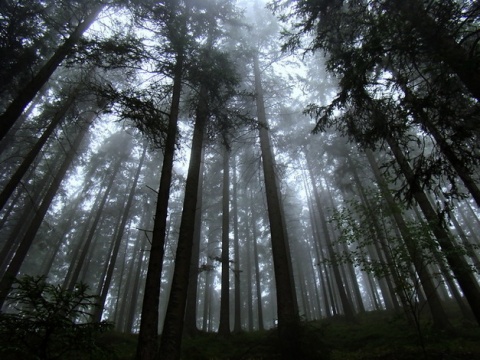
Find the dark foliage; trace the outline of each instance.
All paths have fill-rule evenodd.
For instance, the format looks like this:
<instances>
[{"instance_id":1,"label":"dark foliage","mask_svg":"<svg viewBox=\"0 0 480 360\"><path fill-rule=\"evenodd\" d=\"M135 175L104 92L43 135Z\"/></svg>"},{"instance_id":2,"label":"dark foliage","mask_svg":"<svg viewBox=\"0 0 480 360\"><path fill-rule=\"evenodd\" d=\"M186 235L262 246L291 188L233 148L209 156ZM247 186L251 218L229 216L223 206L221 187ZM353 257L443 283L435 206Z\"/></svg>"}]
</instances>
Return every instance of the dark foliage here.
<instances>
[{"instance_id":1,"label":"dark foliage","mask_svg":"<svg viewBox=\"0 0 480 360\"><path fill-rule=\"evenodd\" d=\"M25 276L15 282L15 286L8 300L15 312L9 313L0 313L0 351L3 359L52 359L75 358L80 354L93 354L99 351L95 343L95 335L111 329L112 325L104 321L97 323L89 322L89 311L94 305L97 297L88 294L88 287L84 284L77 284L72 291L62 289L60 285L54 285L47 283L45 277Z\"/></svg>"}]
</instances>

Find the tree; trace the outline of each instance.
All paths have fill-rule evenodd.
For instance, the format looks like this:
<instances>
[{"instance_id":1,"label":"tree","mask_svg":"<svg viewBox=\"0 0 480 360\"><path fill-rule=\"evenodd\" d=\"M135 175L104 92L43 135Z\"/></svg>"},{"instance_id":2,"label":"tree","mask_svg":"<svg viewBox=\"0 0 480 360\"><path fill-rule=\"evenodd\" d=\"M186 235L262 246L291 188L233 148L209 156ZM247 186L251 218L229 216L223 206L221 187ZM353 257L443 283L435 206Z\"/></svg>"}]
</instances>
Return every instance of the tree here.
<instances>
[{"instance_id":1,"label":"tree","mask_svg":"<svg viewBox=\"0 0 480 360\"><path fill-rule=\"evenodd\" d=\"M186 53L186 38L189 7L189 3L182 9L176 1L170 3L165 14L160 14L166 17L165 21L166 37L170 39L175 61L173 67L173 84L171 102L168 118L168 126L166 136L161 175L157 199L153 232L142 308L141 322L136 360L147 360L154 359L157 353L158 319L158 312L160 288L160 281L162 270L164 251L165 237L167 226L168 204L171 184L173 164L175 149L182 83Z\"/></svg>"},{"instance_id":2,"label":"tree","mask_svg":"<svg viewBox=\"0 0 480 360\"><path fill-rule=\"evenodd\" d=\"M254 65L255 87L255 95L257 110L257 116L259 124L259 131L265 186L267 200L275 275L277 296L278 318L278 325L279 337L282 349L282 357L286 359L290 359L302 353L301 351L299 335L299 316L297 312L296 296L294 290L293 277L291 265L288 253L289 247L287 236L285 229L276 177L274 160L268 132L268 127L263 96L263 91L259 63L258 54L255 54L253 59Z\"/></svg>"}]
</instances>

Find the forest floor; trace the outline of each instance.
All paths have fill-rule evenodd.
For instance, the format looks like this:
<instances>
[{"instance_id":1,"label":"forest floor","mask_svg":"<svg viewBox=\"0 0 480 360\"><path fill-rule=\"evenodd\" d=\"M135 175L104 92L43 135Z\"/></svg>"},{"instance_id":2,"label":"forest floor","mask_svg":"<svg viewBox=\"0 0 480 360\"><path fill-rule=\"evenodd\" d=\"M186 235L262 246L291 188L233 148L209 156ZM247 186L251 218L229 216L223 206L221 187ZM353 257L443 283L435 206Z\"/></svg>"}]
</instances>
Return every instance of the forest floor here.
<instances>
[{"instance_id":1,"label":"forest floor","mask_svg":"<svg viewBox=\"0 0 480 360\"><path fill-rule=\"evenodd\" d=\"M466 322L455 324L454 332L442 333L433 331L427 320L423 323L421 334L415 330L414 326L407 324L403 316L389 314L384 312L371 312L358 317L356 323L349 323L340 318L304 323L302 331L302 342L308 359L331 360L438 360L480 360L480 328L473 323ZM199 333L196 337L184 339L182 346L182 360L268 360L279 359L277 338L275 330L244 332L224 338L212 333ZM109 333L103 336L98 345L108 347L110 355L116 354L110 359L127 360L133 359L135 352L136 337L132 335Z\"/></svg>"}]
</instances>

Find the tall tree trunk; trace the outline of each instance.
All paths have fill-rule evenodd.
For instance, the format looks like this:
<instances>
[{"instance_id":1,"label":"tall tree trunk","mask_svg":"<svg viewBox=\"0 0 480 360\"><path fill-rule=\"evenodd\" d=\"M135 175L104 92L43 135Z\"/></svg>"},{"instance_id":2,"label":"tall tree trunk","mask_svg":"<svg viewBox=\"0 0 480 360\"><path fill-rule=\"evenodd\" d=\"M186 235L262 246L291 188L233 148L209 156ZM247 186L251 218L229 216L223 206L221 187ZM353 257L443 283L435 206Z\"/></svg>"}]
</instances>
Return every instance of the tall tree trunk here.
<instances>
[{"instance_id":1,"label":"tall tree trunk","mask_svg":"<svg viewBox=\"0 0 480 360\"><path fill-rule=\"evenodd\" d=\"M204 136L206 125L208 118L208 95L207 88L202 84L199 94L199 101L196 111L196 118L193 135L190 162L186 181L184 202L178 240L173 277L171 286L171 290L164 323L159 354L161 359L166 360L175 360L179 359L188 287L195 225L195 216L197 209L197 201L203 143Z\"/></svg>"},{"instance_id":2,"label":"tall tree trunk","mask_svg":"<svg viewBox=\"0 0 480 360\"><path fill-rule=\"evenodd\" d=\"M199 184L197 204L198 209L195 216L195 225L193 245L192 260L189 279L190 279L187 298L187 302L185 316L185 328L184 330L187 335L194 335L198 332L197 325L197 295L199 271L200 250L202 223L203 190L204 174L204 168L205 150L203 147L202 151L200 175Z\"/></svg>"},{"instance_id":3,"label":"tall tree trunk","mask_svg":"<svg viewBox=\"0 0 480 360\"><path fill-rule=\"evenodd\" d=\"M211 326L210 322L210 318L211 300L210 302L211 297L211 293L212 273L213 267L211 264L211 258L208 253L208 250L212 244L213 232L211 227L209 227L209 231L207 237L207 254L205 276L205 285L203 303L203 316L202 327L203 331L208 331Z\"/></svg>"},{"instance_id":4,"label":"tall tree trunk","mask_svg":"<svg viewBox=\"0 0 480 360\"><path fill-rule=\"evenodd\" d=\"M247 315L248 331L254 331L253 310L253 294L252 263L252 248L251 244L253 239L249 230L248 231L249 226L248 215L245 219L245 227L246 257L246 278L248 279L246 287L247 287Z\"/></svg>"},{"instance_id":5,"label":"tall tree trunk","mask_svg":"<svg viewBox=\"0 0 480 360\"><path fill-rule=\"evenodd\" d=\"M172 96L167 134L163 158L163 162L157 201L153 233L147 271L141 317L140 329L136 357L137 360L151 360L155 359L158 348L158 321L160 288L164 254L165 239L167 227L168 205L169 200L177 132L177 128L180 100L184 62L183 48L177 52L175 63Z\"/></svg>"},{"instance_id":6,"label":"tall tree trunk","mask_svg":"<svg viewBox=\"0 0 480 360\"><path fill-rule=\"evenodd\" d=\"M138 181L145 157L147 148L146 142L143 146L144 147L134 178L127 201L125 205L121 220L113 240L114 246L108 264L108 269L103 284L94 314L93 315L93 321L100 322L106 299L114 271L116 260L125 229L126 224L129 217L130 210L137 187ZM101 283L104 279L100 279Z\"/></svg>"},{"instance_id":7,"label":"tall tree trunk","mask_svg":"<svg viewBox=\"0 0 480 360\"><path fill-rule=\"evenodd\" d=\"M53 199L57 192L63 179L76 156L81 143L88 129L88 126L84 126L75 137L70 149L67 154L48 189L33 219L21 241L8 267L0 280L0 308L2 307L10 290L14 280L17 275L24 260L33 242ZM90 124L92 119L89 119L88 124Z\"/></svg>"},{"instance_id":8,"label":"tall tree trunk","mask_svg":"<svg viewBox=\"0 0 480 360\"><path fill-rule=\"evenodd\" d=\"M15 98L0 117L0 140L3 139L9 130L17 120L27 106L48 80L64 59L68 56L80 39L85 31L92 25L101 11L106 7L103 3L95 6L92 10L77 27L68 38L56 51L52 56L23 89L19 92Z\"/></svg>"},{"instance_id":9,"label":"tall tree trunk","mask_svg":"<svg viewBox=\"0 0 480 360\"><path fill-rule=\"evenodd\" d=\"M282 358L289 359L302 356L302 350L299 337L299 316L297 312L296 296L294 288L292 270L289 258L289 248L287 236L282 218L281 205L275 171L275 166L268 131L260 69L259 64L258 53L254 57L254 67L256 102L259 127L260 142L269 220L270 226L273 259L276 285L277 301L278 330L281 346Z\"/></svg>"},{"instance_id":10,"label":"tall tree trunk","mask_svg":"<svg viewBox=\"0 0 480 360\"><path fill-rule=\"evenodd\" d=\"M230 193L229 189L230 185L229 166L230 150L225 146L223 157L223 183L222 206L222 244L221 263L222 267L221 286L220 322L218 331L219 335L226 336L230 334L230 287L229 283L230 273L230 262L229 251L230 213L229 209L230 205Z\"/></svg>"},{"instance_id":11,"label":"tall tree trunk","mask_svg":"<svg viewBox=\"0 0 480 360\"><path fill-rule=\"evenodd\" d=\"M478 323L480 324L480 308L478 305L480 302L480 289L476 280L468 264L465 260L459 253L449 233L443 226L438 214L434 209L418 183L407 159L394 139L387 136L387 141L409 185L414 197L421 209L430 227L443 251L443 253L465 296L473 312Z\"/></svg>"},{"instance_id":12,"label":"tall tree trunk","mask_svg":"<svg viewBox=\"0 0 480 360\"><path fill-rule=\"evenodd\" d=\"M233 228L233 232L234 236L233 240L234 246L234 296L235 300L234 305L234 332L238 333L242 331L241 314L241 299L240 276L241 272L240 267L239 233L238 214L238 189L237 178L236 159L234 155L233 162L233 193L232 206ZM247 281L251 281L249 276Z\"/></svg>"},{"instance_id":13,"label":"tall tree trunk","mask_svg":"<svg viewBox=\"0 0 480 360\"><path fill-rule=\"evenodd\" d=\"M251 225L253 241L253 255L255 267L255 273L256 295L257 302L258 324L258 329L262 331L265 329L264 327L262 298L260 274L259 259L257 240L256 214L255 209L253 205L253 194L250 194L250 207L252 223Z\"/></svg>"}]
</instances>

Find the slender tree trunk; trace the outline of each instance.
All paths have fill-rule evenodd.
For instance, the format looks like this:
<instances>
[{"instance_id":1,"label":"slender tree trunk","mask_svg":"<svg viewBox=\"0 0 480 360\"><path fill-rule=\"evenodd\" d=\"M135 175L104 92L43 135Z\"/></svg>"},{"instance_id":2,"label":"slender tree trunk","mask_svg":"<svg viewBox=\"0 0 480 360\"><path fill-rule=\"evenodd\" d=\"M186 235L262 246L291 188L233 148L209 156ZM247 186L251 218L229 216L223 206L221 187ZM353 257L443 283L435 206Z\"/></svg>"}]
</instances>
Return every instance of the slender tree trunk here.
<instances>
[{"instance_id":1,"label":"slender tree trunk","mask_svg":"<svg viewBox=\"0 0 480 360\"><path fill-rule=\"evenodd\" d=\"M265 329L264 327L262 299L261 284L260 274L259 259L257 240L256 214L253 204L253 193L250 196L250 206L252 223L251 227L252 231L253 243L253 253L255 269L256 298L257 300L258 325L258 329L262 331Z\"/></svg>"},{"instance_id":2,"label":"slender tree trunk","mask_svg":"<svg viewBox=\"0 0 480 360\"><path fill-rule=\"evenodd\" d=\"M206 265L207 267L205 273L205 285L203 303L203 316L202 327L203 331L208 331L210 326L209 320L211 316L209 316L211 305L211 282L213 266L211 263L211 258L208 253L208 249L212 246L213 231L212 227L209 227L209 231L207 237L207 254Z\"/></svg>"},{"instance_id":3,"label":"slender tree trunk","mask_svg":"<svg viewBox=\"0 0 480 360\"><path fill-rule=\"evenodd\" d=\"M430 227L443 251L443 253L465 296L473 312L478 323L480 324L480 307L477 305L480 304L480 290L477 282L468 264L465 260L459 253L457 248L453 242L451 236L441 223L441 220L418 183L407 159L394 139L387 137L387 141L403 173L406 178L414 197L421 209Z\"/></svg>"},{"instance_id":4,"label":"slender tree trunk","mask_svg":"<svg viewBox=\"0 0 480 360\"><path fill-rule=\"evenodd\" d=\"M70 36L56 51L53 55L29 82L18 94L16 98L11 103L0 117L0 140L3 139L9 130L17 120L27 106L48 80L64 59L68 56L80 39L85 31L93 24L99 14L104 8L104 4L95 5L92 10L77 27Z\"/></svg>"},{"instance_id":5,"label":"slender tree trunk","mask_svg":"<svg viewBox=\"0 0 480 360\"><path fill-rule=\"evenodd\" d=\"M164 323L159 354L162 360L178 360L180 356L181 341L183 329L190 270L195 226L195 216L197 209L198 187L199 183L203 142L206 125L208 118L208 95L207 88L202 84L199 94L199 101L196 111L196 118L192 142L190 162L186 181L184 202L178 240L173 277L171 285L171 290Z\"/></svg>"},{"instance_id":6,"label":"slender tree trunk","mask_svg":"<svg viewBox=\"0 0 480 360\"><path fill-rule=\"evenodd\" d=\"M17 218L22 220L20 221L16 221L15 225L5 241L0 252L0 276L4 273L19 244L20 240L26 231L26 224L30 224L34 217L45 189L48 189L49 183L50 185L51 174L45 174L41 180L37 190L35 191L33 195L25 199L21 206L22 208L21 215ZM53 168L52 172L58 171L58 169Z\"/></svg>"},{"instance_id":7,"label":"slender tree trunk","mask_svg":"<svg viewBox=\"0 0 480 360\"><path fill-rule=\"evenodd\" d=\"M298 329L299 325L299 316L297 312L296 296L294 290L292 271L291 265L289 261L289 248L287 236L282 218L281 205L275 171L275 167L272 150L269 137L261 79L261 75L259 65L258 55L254 55L255 91L256 95L257 115L260 126L259 129L264 177L271 236L272 250L276 285L277 301L278 330L281 346L282 358L289 359L302 356L302 349L300 345L299 333Z\"/></svg>"},{"instance_id":8,"label":"slender tree trunk","mask_svg":"<svg viewBox=\"0 0 480 360\"><path fill-rule=\"evenodd\" d=\"M251 263L252 255L252 249L251 243L253 240L250 231L248 230L249 226L248 216L245 220L246 229L245 227L246 257L246 270L247 286L246 284L247 290L247 315L248 331L254 331L253 312L253 287L252 282L253 284L252 271L252 261Z\"/></svg>"},{"instance_id":9,"label":"slender tree trunk","mask_svg":"<svg viewBox=\"0 0 480 360\"><path fill-rule=\"evenodd\" d=\"M220 322L218 331L219 335L226 336L230 335L230 286L229 282L230 274L229 239L230 228L229 224L230 220L230 213L229 209L230 205L230 193L229 189L230 185L229 167L230 151L227 147L225 147L223 157L223 184L222 207L222 246L221 263L222 267L221 286Z\"/></svg>"},{"instance_id":10,"label":"slender tree trunk","mask_svg":"<svg viewBox=\"0 0 480 360\"><path fill-rule=\"evenodd\" d=\"M241 285L240 276L241 272L240 267L239 233L238 214L238 187L237 180L236 159L234 155L233 162L233 190L232 209L234 241L234 290L235 288L234 296L235 300L234 315L234 332L238 333L242 331L241 314L241 292L240 283ZM248 276L247 281L249 281L252 279Z\"/></svg>"},{"instance_id":11,"label":"slender tree trunk","mask_svg":"<svg viewBox=\"0 0 480 360\"><path fill-rule=\"evenodd\" d=\"M335 311L335 304L332 303L332 308L330 305L330 300L332 297L331 290L329 284L329 282L325 280L325 275L327 270L325 264L325 260L323 252L320 248L321 241L319 233L318 223L315 221L313 200L313 196L310 189L307 184L307 180L305 175L304 181L308 196L307 195L307 200L309 211L309 215L314 245L316 252L316 256L318 269L319 283L321 284L322 290L324 296L325 312L327 317L331 317L333 315L331 310Z\"/></svg>"},{"instance_id":12,"label":"slender tree trunk","mask_svg":"<svg viewBox=\"0 0 480 360\"><path fill-rule=\"evenodd\" d=\"M17 275L24 260L33 242L53 199L57 192L63 179L76 156L81 143L87 131L88 127L84 126L75 137L71 147L55 176L42 201L33 219L21 241L8 267L0 280L0 308L2 307L10 290L14 280ZM91 120L87 123L92 123Z\"/></svg>"}]
</instances>

